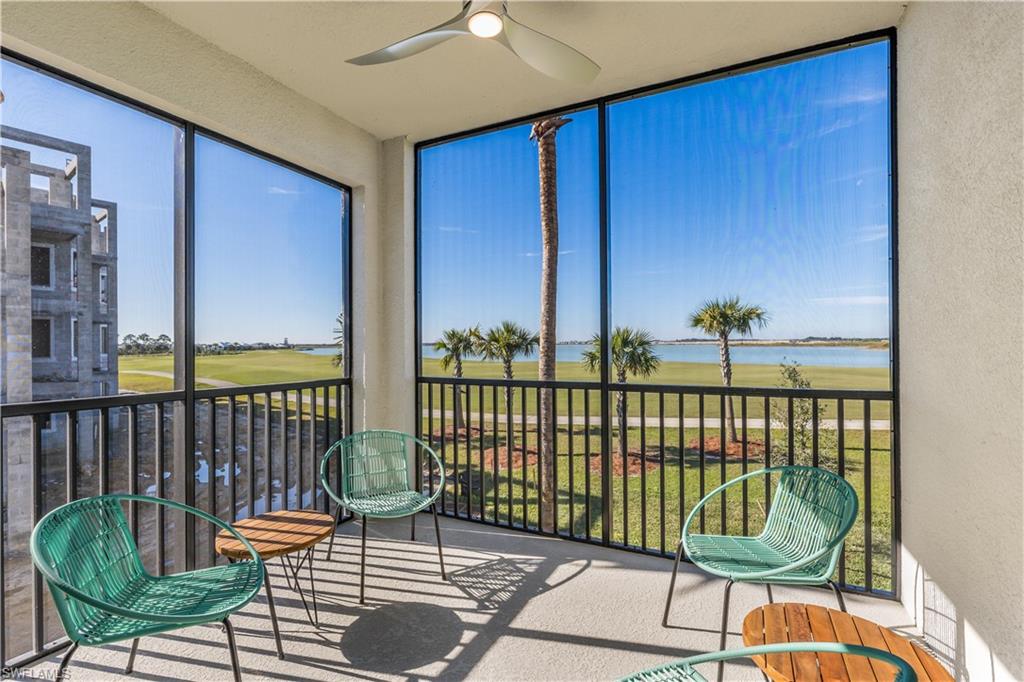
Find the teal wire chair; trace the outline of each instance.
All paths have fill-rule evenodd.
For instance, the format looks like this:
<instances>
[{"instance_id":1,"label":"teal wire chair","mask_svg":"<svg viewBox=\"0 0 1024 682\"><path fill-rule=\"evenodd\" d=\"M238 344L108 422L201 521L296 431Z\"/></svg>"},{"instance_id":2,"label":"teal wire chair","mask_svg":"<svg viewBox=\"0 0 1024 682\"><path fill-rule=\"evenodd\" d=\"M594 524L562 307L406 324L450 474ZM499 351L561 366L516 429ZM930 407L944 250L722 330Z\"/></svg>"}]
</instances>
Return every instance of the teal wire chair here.
<instances>
[{"instance_id":1,"label":"teal wire chair","mask_svg":"<svg viewBox=\"0 0 1024 682\"><path fill-rule=\"evenodd\" d=\"M396 431L384 430L369 430L350 435L334 444L325 454L321 462L321 480L324 490L343 508L362 517L360 584L360 603L364 604L367 523L369 518L389 518L412 517L412 539L415 539L415 515L429 506L432 510L442 580L446 580L441 539L437 516L436 501L443 487L444 469L439 457L427 444L411 435ZM442 484L429 496L411 487L409 461L413 459L417 446L427 453L440 472ZM338 457L341 480L341 490L336 492L329 478L331 457Z\"/></svg>"},{"instance_id":2,"label":"teal wire chair","mask_svg":"<svg viewBox=\"0 0 1024 682\"><path fill-rule=\"evenodd\" d=\"M766 645L697 655L635 673L621 680L621 682L709 682L693 667L702 663L715 662L722 663L726 660L745 657L752 657L772 654L808 652L840 654L850 656L860 656L877 659L894 666L897 671L893 682L917 682L917 676L907 662L887 651L858 645L820 642L797 642L793 643Z\"/></svg>"},{"instance_id":3,"label":"teal wire chair","mask_svg":"<svg viewBox=\"0 0 1024 682\"><path fill-rule=\"evenodd\" d=\"M726 579L721 630L721 649L725 648L731 586L736 582L765 583L771 601L771 584L808 585L830 585L842 611L846 610L842 595L832 578L843 548L843 544L857 517L858 503L856 492L845 479L824 469L804 466L783 466L758 470L731 480L712 491L699 501L687 518L677 551L662 623L667 627L679 564L684 552L693 564L707 572ZM779 475L763 531L755 537L696 534L689 531L704 506L728 489L751 477Z\"/></svg>"},{"instance_id":4,"label":"teal wire chair","mask_svg":"<svg viewBox=\"0 0 1024 682\"><path fill-rule=\"evenodd\" d=\"M200 510L170 500L136 495L106 495L69 502L45 515L34 528L31 538L32 560L46 582L71 645L57 669L61 680L78 646L96 646L132 639L126 674L132 673L139 638L193 625L220 622L226 631L234 680L241 680L235 637L229 616L249 603L262 587L264 571L261 559L249 542L228 524ZM248 548L253 560L163 576L150 575L144 567L123 510L121 502L157 504L189 513L231 533Z\"/></svg>"}]
</instances>

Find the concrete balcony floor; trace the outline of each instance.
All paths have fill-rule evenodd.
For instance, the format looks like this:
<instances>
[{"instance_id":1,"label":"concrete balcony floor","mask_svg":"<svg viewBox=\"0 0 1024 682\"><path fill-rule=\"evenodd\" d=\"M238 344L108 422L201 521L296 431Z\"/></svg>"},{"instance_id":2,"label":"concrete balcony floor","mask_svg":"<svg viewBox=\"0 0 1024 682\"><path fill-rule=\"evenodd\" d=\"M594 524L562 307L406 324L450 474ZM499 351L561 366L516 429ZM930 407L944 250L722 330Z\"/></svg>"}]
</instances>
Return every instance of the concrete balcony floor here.
<instances>
[{"instance_id":1,"label":"concrete balcony floor","mask_svg":"<svg viewBox=\"0 0 1024 682\"><path fill-rule=\"evenodd\" d=\"M318 546L316 566L321 627L317 630L309 622L297 593L288 589L280 563L273 561L271 571L287 660L277 659L266 600L262 595L233 617L244 679L361 680L456 679L503 680L610 680L672 659L717 648L724 582L682 565L669 628L661 627L661 616L672 565L669 560L442 518L442 533L450 582L440 581L430 518L419 516L417 542L409 541L409 520L371 521L368 536L367 605L358 605L359 523L342 524L330 565L326 560L326 542ZM220 627L199 626L141 640L133 679L229 680L231 676L225 636ZM130 645L126 643L79 650L70 669L73 680L121 679ZM850 611L912 636L907 615L897 602L850 595L846 600ZM743 646L739 632L744 614L767 599L764 588L738 584L732 591L729 647ZM774 591L776 601L799 601L834 606L832 595L824 589L777 587ZM727 680L762 680L754 664L744 661L726 667ZM35 675L53 675L60 656L53 656L36 665Z\"/></svg>"}]
</instances>

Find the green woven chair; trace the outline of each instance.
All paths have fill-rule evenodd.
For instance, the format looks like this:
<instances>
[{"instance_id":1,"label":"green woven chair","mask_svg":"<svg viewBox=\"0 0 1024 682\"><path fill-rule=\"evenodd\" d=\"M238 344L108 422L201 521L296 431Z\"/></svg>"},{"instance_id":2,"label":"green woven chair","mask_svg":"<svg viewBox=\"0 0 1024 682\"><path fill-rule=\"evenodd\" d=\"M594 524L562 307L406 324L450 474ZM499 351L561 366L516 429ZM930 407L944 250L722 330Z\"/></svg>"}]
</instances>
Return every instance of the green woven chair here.
<instances>
[{"instance_id":1,"label":"green woven chair","mask_svg":"<svg viewBox=\"0 0 1024 682\"><path fill-rule=\"evenodd\" d=\"M260 590L264 576L262 561L247 540L223 521L194 508L166 499L134 495L107 495L72 501L46 514L34 528L31 538L31 552L34 564L47 583L64 628L72 643L57 669L61 680L77 648L133 639L125 674L131 673L140 637L191 626L219 621L226 631L234 680L240 680L239 662L230 615L245 606ZM150 503L185 511L231 533L247 547L254 560L163 576L153 576L145 570L124 513L121 502Z\"/></svg>"},{"instance_id":2,"label":"green woven chair","mask_svg":"<svg viewBox=\"0 0 1024 682\"><path fill-rule=\"evenodd\" d=\"M708 682L694 667L700 664L738 658L781 653L816 652L841 654L849 656L860 656L877 659L894 666L898 670L893 682L917 682L917 677L910 665L900 658L886 651L857 645L817 642L799 642L795 643L766 645L726 651L721 651L693 656L639 672L624 678L620 682Z\"/></svg>"},{"instance_id":3,"label":"green woven chair","mask_svg":"<svg viewBox=\"0 0 1024 682\"><path fill-rule=\"evenodd\" d=\"M412 517L412 538L415 539L415 515L429 506L432 510L442 580L446 580L440 532L435 501L443 488L439 485L432 495L428 496L411 487L409 462L417 447L428 453L444 480L444 470L438 455L423 441L402 432L386 430L369 430L353 434L335 443L325 454L321 462L321 481L324 489L343 508L362 517L361 563L360 572L360 604L364 603L367 522L369 518L389 518ZM330 459L337 456L341 470L341 491L335 491L329 479Z\"/></svg>"},{"instance_id":4,"label":"green woven chair","mask_svg":"<svg viewBox=\"0 0 1024 682\"><path fill-rule=\"evenodd\" d=\"M829 585L834 592L841 610L846 611L841 592L831 579L842 551L844 541L857 516L858 504L856 492L844 478L823 469L803 466L783 466L758 470L736 478L715 489L698 502L687 518L677 551L662 623L667 626L679 564L684 552L693 563L704 571L727 579L723 606L720 648L724 650L728 623L730 590L734 582L765 583L771 601L771 584L808 585ZM703 507L725 490L751 478L778 475L778 484L771 498L771 507L762 532L756 537L712 535L691 533L690 528Z\"/></svg>"}]
</instances>

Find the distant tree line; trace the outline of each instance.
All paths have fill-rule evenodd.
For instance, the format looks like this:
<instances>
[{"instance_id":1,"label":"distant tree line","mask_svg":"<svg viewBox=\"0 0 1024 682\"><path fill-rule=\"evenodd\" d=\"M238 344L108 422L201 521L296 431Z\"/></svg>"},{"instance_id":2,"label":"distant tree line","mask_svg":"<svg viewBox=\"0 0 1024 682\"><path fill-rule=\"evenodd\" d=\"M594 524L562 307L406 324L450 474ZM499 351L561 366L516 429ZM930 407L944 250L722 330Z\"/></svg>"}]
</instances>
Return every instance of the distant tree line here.
<instances>
[{"instance_id":1,"label":"distant tree line","mask_svg":"<svg viewBox=\"0 0 1024 682\"><path fill-rule=\"evenodd\" d=\"M173 340L166 334L162 334L154 338L145 332L139 335L129 334L121 338L118 348L119 355L146 355L171 353L173 349Z\"/></svg>"},{"instance_id":2,"label":"distant tree line","mask_svg":"<svg viewBox=\"0 0 1024 682\"><path fill-rule=\"evenodd\" d=\"M218 343L200 344L196 344L195 348L197 355L224 355L241 353L246 351L265 350L272 350L292 347L292 345L287 343L280 343L276 344L263 342L251 343L227 342L216 342Z\"/></svg>"},{"instance_id":3,"label":"distant tree line","mask_svg":"<svg viewBox=\"0 0 1024 682\"><path fill-rule=\"evenodd\" d=\"M119 355L148 355L169 354L173 352L174 348L173 340L166 334L153 337L146 333L136 335L129 334L120 339L118 347ZM195 348L198 355L224 355L256 350L270 350L291 347L290 344L275 344L262 342L254 343L226 342L196 344Z\"/></svg>"}]
</instances>

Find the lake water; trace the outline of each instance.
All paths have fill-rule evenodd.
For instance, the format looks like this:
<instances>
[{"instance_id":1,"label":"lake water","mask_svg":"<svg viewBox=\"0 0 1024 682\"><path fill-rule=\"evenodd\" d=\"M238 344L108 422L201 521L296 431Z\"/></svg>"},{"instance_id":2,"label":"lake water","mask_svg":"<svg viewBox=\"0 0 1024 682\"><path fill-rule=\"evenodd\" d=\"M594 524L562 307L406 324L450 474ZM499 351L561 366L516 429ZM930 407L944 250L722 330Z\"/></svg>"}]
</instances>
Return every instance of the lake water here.
<instances>
[{"instance_id":1,"label":"lake water","mask_svg":"<svg viewBox=\"0 0 1024 682\"><path fill-rule=\"evenodd\" d=\"M868 348L857 346L761 346L741 345L730 347L732 361L737 364L754 364L777 365L782 362L796 361L805 366L823 366L885 368L889 366L889 350ZM719 363L719 352L717 343L703 344L660 344L653 348L664 362ZM591 347L586 344L566 344L557 346L556 357L558 361L580 362L584 351ZM423 344L423 358L439 358L444 354L434 351L432 345Z\"/></svg>"},{"instance_id":2,"label":"lake water","mask_svg":"<svg viewBox=\"0 0 1024 682\"><path fill-rule=\"evenodd\" d=\"M299 353L300 352L312 355L325 355L334 356L338 349L330 347L316 347L314 348L299 348Z\"/></svg>"},{"instance_id":3,"label":"lake water","mask_svg":"<svg viewBox=\"0 0 1024 682\"><path fill-rule=\"evenodd\" d=\"M883 368L889 367L889 350L868 348L857 346L815 346L807 345L787 346L735 345L730 348L733 362L737 364L754 364L777 365L782 362L796 361L805 366L821 366ZM655 351L664 362L719 363L719 353L717 343L702 344L660 344L655 346ZM590 346L586 344L565 344L557 346L556 360L567 362L580 362L584 353ZM299 351L314 355L335 355L336 348L309 348ZM423 358L440 358L443 354L434 350L431 344L423 344Z\"/></svg>"}]
</instances>

